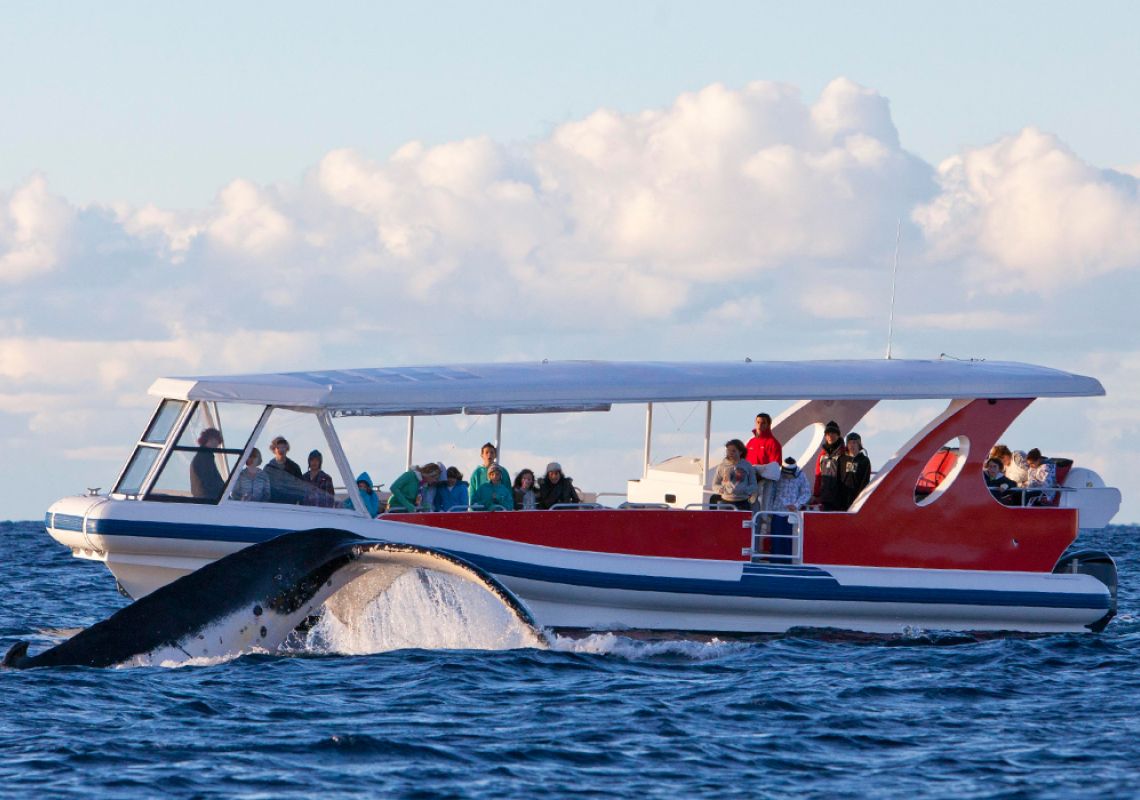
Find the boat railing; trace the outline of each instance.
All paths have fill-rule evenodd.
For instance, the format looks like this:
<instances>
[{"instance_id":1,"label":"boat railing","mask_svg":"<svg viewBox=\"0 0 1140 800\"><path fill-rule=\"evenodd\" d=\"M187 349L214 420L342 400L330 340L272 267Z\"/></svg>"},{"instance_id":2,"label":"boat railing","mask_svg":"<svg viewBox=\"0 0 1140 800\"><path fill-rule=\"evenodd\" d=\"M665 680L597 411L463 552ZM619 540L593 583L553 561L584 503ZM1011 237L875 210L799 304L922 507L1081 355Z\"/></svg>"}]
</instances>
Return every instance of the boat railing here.
<instances>
[{"instance_id":1,"label":"boat railing","mask_svg":"<svg viewBox=\"0 0 1140 800\"><path fill-rule=\"evenodd\" d=\"M557 503L550 506L549 510L568 510L572 509L581 510L609 510L607 507L599 503L593 503L583 502L581 503Z\"/></svg>"},{"instance_id":2,"label":"boat railing","mask_svg":"<svg viewBox=\"0 0 1140 800\"><path fill-rule=\"evenodd\" d=\"M991 493L1000 500L1002 496L1015 496L1018 502L1005 504L1018 507L1052 507L1058 505L1062 494L1079 492L1080 488L1074 487L1052 486L1035 486L1011 488L1004 491L994 492L991 488ZM1035 500L1040 500L1040 502L1031 502Z\"/></svg>"},{"instance_id":3,"label":"boat railing","mask_svg":"<svg viewBox=\"0 0 1140 800\"><path fill-rule=\"evenodd\" d=\"M667 503L645 502L632 502L626 501L617 506L618 510L672 510L672 507Z\"/></svg>"},{"instance_id":4,"label":"boat railing","mask_svg":"<svg viewBox=\"0 0 1140 800\"><path fill-rule=\"evenodd\" d=\"M802 517L799 512L762 510L754 512L751 519L752 539L752 546L749 554L753 562L796 564L802 564Z\"/></svg>"},{"instance_id":5,"label":"boat railing","mask_svg":"<svg viewBox=\"0 0 1140 800\"><path fill-rule=\"evenodd\" d=\"M684 506L684 510L727 511L738 511L742 510L729 503L720 502L722 503L689 503Z\"/></svg>"}]
</instances>

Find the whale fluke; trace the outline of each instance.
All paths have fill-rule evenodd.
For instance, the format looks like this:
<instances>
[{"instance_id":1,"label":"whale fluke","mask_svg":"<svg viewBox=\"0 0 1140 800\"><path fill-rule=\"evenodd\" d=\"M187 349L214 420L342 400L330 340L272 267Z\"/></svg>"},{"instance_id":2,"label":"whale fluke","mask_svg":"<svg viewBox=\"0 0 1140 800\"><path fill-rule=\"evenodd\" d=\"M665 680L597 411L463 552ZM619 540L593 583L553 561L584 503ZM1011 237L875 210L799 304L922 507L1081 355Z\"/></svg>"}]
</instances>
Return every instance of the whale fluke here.
<instances>
[{"instance_id":1,"label":"whale fluke","mask_svg":"<svg viewBox=\"0 0 1140 800\"><path fill-rule=\"evenodd\" d=\"M494 595L533 636L535 646L545 646L548 641L523 603L487 572L449 553L411 545L367 539L349 532L326 528L284 534L222 558L153 592L58 645L36 655L28 655L28 642L16 642L3 658L3 666L18 668L71 665L102 667L159 660L227 656L256 649L275 651L292 631L331 599L330 610L342 620L351 620L361 606L387 589L401 575L417 568L439 572L471 582Z\"/></svg>"}]
</instances>

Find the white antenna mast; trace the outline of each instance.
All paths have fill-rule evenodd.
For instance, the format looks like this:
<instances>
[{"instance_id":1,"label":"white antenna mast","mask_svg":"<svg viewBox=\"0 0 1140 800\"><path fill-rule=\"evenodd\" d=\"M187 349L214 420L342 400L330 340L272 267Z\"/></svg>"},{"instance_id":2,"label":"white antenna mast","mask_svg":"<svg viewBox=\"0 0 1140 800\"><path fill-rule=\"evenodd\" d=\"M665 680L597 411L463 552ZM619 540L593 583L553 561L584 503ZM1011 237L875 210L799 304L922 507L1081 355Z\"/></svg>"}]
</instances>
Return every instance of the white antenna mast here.
<instances>
[{"instance_id":1,"label":"white antenna mast","mask_svg":"<svg viewBox=\"0 0 1140 800\"><path fill-rule=\"evenodd\" d=\"M892 355L892 345L893 323L896 289L897 274L899 257L899 247L901 231L901 216L897 222L894 258L891 286L891 294L888 327L888 334L886 354L886 359L891 359Z\"/></svg>"}]
</instances>

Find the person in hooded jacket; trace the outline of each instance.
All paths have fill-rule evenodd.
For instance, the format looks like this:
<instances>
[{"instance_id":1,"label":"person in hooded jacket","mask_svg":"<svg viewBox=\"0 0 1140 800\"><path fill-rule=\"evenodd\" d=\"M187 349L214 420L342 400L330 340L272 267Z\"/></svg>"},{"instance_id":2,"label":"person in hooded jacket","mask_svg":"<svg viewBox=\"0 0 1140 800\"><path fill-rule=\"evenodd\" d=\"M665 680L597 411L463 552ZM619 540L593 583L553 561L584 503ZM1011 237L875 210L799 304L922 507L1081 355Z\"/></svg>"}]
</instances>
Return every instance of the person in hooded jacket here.
<instances>
[{"instance_id":1,"label":"person in hooded jacket","mask_svg":"<svg viewBox=\"0 0 1140 800\"><path fill-rule=\"evenodd\" d=\"M497 465L492 464L487 471L489 482L484 484L476 491L471 503L473 507L480 508L486 511L503 510L514 510L514 499L511 487L503 482L503 470Z\"/></svg>"},{"instance_id":2,"label":"person in hooded jacket","mask_svg":"<svg viewBox=\"0 0 1140 800\"><path fill-rule=\"evenodd\" d=\"M440 474L439 464L430 463L421 467L414 467L399 476L390 486L391 496L388 503L388 511L400 511L415 512L422 503L421 486L425 481L434 483L439 480Z\"/></svg>"},{"instance_id":3,"label":"person in hooded jacket","mask_svg":"<svg viewBox=\"0 0 1140 800\"><path fill-rule=\"evenodd\" d=\"M366 471L357 476L356 483L361 497L365 505L365 510L370 517L374 518L380 514L380 499L378 494L374 491L372 480L369 474ZM353 500L349 498L342 503L345 508L353 508Z\"/></svg>"},{"instance_id":4,"label":"person in hooded jacket","mask_svg":"<svg viewBox=\"0 0 1140 800\"><path fill-rule=\"evenodd\" d=\"M469 502L469 490L468 483L463 480L463 475L458 468L451 466L446 469L446 479L441 481L437 484L433 500L433 510L438 511L449 511L454 508L466 508Z\"/></svg>"},{"instance_id":5,"label":"person in hooded jacket","mask_svg":"<svg viewBox=\"0 0 1140 800\"><path fill-rule=\"evenodd\" d=\"M781 464L783 458L781 444L774 436L771 431L771 418L769 414L762 412L757 415L752 437L748 442L746 448L746 460L754 466L762 466L769 463Z\"/></svg>"},{"instance_id":6,"label":"person in hooded jacket","mask_svg":"<svg viewBox=\"0 0 1140 800\"><path fill-rule=\"evenodd\" d=\"M838 424L834 421L829 421L825 427L824 438L816 464L813 502L818 503L824 511L845 511L843 504L843 489L840 481L839 460L845 451L842 435Z\"/></svg>"},{"instance_id":7,"label":"person in hooded jacket","mask_svg":"<svg viewBox=\"0 0 1140 800\"><path fill-rule=\"evenodd\" d=\"M846 448L839 460L839 473L842 490L842 502L843 510L848 510L856 498L869 482L871 473L871 463L862 446L860 434L851 431L846 438Z\"/></svg>"},{"instance_id":8,"label":"person in hooded jacket","mask_svg":"<svg viewBox=\"0 0 1140 800\"><path fill-rule=\"evenodd\" d=\"M309 453L308 460L309 470L302 475L302 480L307 484L303 504L308 506L333 507L335 500L335 491L333 481L330 475L322 470L323 457L319 450L314 449Z\"/></svg>"},{"instance_id":9,"label":"person in hooded jacket","mask_svg":"<svg viewBox=\"0 0 1140 800\"><path fill-rule=\"evenodd\" d=\"M480 449L481 464L472 471L469 481L469 494L473 502L475 494L481 486L489 482L488 472L491 465L499 465L505 483L510 484L509 471L498 462L498 452L496 446L490 442L486 442Z\"/></svg>"},{"instance_id":10,"label":"person in hooded jacket","mask_svg":"<svg viewBox=\"0 0 1140 800\"><path fill-rule=\"evenodd\" d=\"M565 476L559 463L553 461L547 465L545 477L539 481L538 496L538 508L546 510L557 504L577 504L581 502L570 477Z\"/></svg>"}]
</instances>

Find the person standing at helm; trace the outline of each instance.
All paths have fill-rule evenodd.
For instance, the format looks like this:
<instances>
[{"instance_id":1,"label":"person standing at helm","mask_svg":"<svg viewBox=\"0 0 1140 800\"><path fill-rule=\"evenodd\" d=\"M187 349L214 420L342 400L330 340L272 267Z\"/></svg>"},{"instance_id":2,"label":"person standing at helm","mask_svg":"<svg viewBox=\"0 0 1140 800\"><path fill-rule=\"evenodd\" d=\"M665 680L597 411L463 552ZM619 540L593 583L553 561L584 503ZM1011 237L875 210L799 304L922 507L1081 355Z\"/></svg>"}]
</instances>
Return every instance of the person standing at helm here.
<instances>
[{"instance_id":1,"label":"person standing at helm","mask_svg":"<svg viewBox=\"0 0 1140 800\"><path fill-rule=\"evenodd\" d=\"M222 446L222 435L217 428L210 427L203 430L197 439L199 448L191 461L190 478L191 493L194 498L216 501L220 498L225 486L225 483L217 467L215 456L216 450Z\"/></svg>"},{"instance_id":2,"label":"person standing at helm","mask_svg":"<svg viewBox=\"0 0 1140 800\"><path fill-rule=\"evenodd\" d=\"M845 511L843 504L843 488L840 481L839 460L845 449L841 431L836 421L829 421L825 426L823 443L816 464L813 503L819 504L824 511Z\"/></svg>"}]
</instances>

